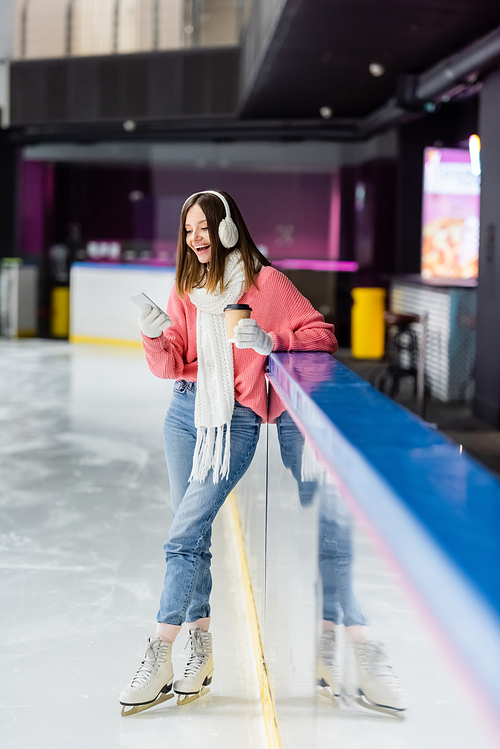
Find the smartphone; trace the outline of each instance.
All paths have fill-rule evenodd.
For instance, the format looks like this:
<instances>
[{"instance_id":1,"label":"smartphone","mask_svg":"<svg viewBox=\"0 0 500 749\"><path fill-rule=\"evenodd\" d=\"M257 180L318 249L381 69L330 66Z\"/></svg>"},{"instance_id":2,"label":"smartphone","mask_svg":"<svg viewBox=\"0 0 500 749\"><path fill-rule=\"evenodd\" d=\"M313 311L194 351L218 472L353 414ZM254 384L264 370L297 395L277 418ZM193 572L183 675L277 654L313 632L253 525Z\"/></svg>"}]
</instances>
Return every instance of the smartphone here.
<instances>
[{"instance_id":1,"label":"smartphone","mask_svg":"<svg viewBox=\"0 0 500 749\"><path fill-rule=\"evenodd\" d=\"M161 307L154 302L143 292L140 292L136 294L130 295L130 300L139 307L141 308L145 305L149 305L161 311L163 311Z\"/></svg>"}]
</instances>

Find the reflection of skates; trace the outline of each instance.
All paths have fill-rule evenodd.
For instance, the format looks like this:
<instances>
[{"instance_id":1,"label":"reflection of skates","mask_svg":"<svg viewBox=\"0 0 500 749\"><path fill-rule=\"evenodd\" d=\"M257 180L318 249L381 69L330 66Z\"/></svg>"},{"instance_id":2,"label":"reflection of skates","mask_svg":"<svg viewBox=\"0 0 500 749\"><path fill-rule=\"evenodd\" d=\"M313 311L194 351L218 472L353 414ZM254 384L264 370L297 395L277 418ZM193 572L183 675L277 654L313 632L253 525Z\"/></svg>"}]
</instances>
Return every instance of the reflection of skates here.
<instances>
[{"instance_id":1,"label":"reflection of skates","mask_svg":"<svg viewBox=\"0 0 500 749\"><path fill-rule=\"evenodd\" d=\"M184 705L210 692L206 687L211 683L214 669L211 634L199 629L191 630L186 648L190 650L187 662L183 670L181 677L174 682L174 690L178 697L178 705Z\"/></svg>"},{"instance_id":2,"label":"reflection of skates","mask_svg":"<svg viewBox=\"0 0 500 749\"><path fill-rule=\"evenodd\" d=\"M341 679L340 672L339 651L338 634L336 630L328 630L323 632L320 639L317 664L317 677L319 686L329 688L335 697L339 697L341 693Z\"/></svg>"},{"instance_id":3,"label":"reflection of skates","mask_svg":"<svg viewBox=\"0 0 500 749\"><path fill-rule=\"evenodd\" d=\"M133 715L166 701L174 696L172 692L173 670L171 660L172 643L166 642L158 638L149 638L144 659L132 680L120 696L120 703L122 707L122 716Z\"/></svg>"},{"instance_id":4,"label":"reflection of skates","mask_svg":"<svg viewBox=\"0 0 500 749\"><path fill-rule=\"evenodd\" d=\"M373 706L398 711L406 710L406 700L399 679L393 670L392 666L380 643L371 641L362 641L353 643L356 666L358 688L361 695Z\"/></svg>"}]
</instances>

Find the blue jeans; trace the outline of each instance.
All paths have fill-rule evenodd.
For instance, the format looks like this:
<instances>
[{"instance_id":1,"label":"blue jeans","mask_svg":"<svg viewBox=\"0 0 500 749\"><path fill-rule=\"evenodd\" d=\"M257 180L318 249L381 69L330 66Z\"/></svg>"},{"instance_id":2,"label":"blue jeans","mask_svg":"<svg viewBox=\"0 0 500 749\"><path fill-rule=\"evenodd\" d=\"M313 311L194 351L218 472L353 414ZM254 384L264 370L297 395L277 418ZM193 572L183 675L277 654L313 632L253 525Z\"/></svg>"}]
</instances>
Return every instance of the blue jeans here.
<instances>
[{"instance_id":1,"label":"blue jeans","mask_svg":"<svg viewBox=\"0 0 500 749\"><path fill-rule=\"evenodd\" d=\"M300 501L304 507L312 503L315 499L319 500L319 567L323 585L323 619L346 626L367 624L353 593L352 578L352 520L337 488L328 482L319 484L315 481L302 481L301 472L304 438L290 415L285 411L276 421L281 454L284 465L291 471L297 483Z\"/></svg>"},{"instance_id":2,"label":"blue jeans","mask_svg":"<svg viewBox=\"0 0 500 749\"><path fill-rule=\"evenodd\" d=\"M181 380L175 382L172 400L165 420L164 437L164 446L169 476L173 521L164 548L167 566L157 619L158 622L180 625L185 621L192 622L210 615L209 601L212 585L210 566L211 527L216 515L226 498L247 470L254 456L260 432L261 418L250 409L235 402L231 426L230 448L231 452L229 477L214 484L211 470L204 482L189 482L196 439L196 428L194 422L196 384Z\"/></svg>"}]
</instances>

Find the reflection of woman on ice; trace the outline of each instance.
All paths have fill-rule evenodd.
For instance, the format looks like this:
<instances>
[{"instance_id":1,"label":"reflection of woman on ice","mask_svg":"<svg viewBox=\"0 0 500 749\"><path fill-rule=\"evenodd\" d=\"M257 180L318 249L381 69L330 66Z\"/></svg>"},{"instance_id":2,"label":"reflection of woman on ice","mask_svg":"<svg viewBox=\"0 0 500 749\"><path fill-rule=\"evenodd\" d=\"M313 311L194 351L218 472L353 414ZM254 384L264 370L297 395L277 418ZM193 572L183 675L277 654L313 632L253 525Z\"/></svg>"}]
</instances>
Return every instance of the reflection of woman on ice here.
<instances>
[{"instance_id":1,"label":"reflection of woman on ice","mask_svg":"<svg viewBox=\"0 0 500 749\"><path fill-rule=\"evenodd\" d=\"M157 617L156 637L150 639L142 665L119 699L132 713L166 699L172 687L178 695L195 696L211 681L214 668L209 630L211 581L210 564L211 527L218 510L252 462L262 421L274 421L285 408L274 395L268 411L264 372L266 357L271 351L308 350L335 352L337 345L333 329L283 274L276 270L257 249L234 201L227 194L208 191L188 197L181 213L177 258L176 286L168 300L168 315L146 306L141 310L140 321L146 358L152 373L161 378L176 379L172 401L166 417L164 438L171 493L173 520L165 546L167 569ZM189 656L182 674L175 681L171 661L172 644L185 621L189 626ZM234 348L228 340L223 308L238 301L252 307L252 318L241 320L234 331Z\"/></svg>"}]
</instances>

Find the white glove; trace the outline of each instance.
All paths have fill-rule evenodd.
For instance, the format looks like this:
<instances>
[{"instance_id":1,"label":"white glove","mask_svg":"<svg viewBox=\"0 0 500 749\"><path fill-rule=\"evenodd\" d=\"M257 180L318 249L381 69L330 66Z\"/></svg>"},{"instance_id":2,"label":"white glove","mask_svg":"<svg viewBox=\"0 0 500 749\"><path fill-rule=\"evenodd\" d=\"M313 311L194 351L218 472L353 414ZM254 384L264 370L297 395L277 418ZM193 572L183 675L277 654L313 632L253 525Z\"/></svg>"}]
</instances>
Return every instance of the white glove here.
<instances>
[{"instance_id":1,"label":"white glove","mask_svg":"<svg viewBox=\"0 0 500 749\"><path fill-rule=\"evenodd\" d=\"M255 320L250 318L245 318L240 320L238 324L234 329L233 340L237 348L241 349L246 348L253 348L255 352L261 355L267 355L272 352L274 343L272 336L259 327Z\"/></svg>"},{"instance_id":2,"label":"white glove","mask_svg":"<svg viewBox=\"0 0 500 749\"><path fill-rule=\"evenodd\" d=\"M164 329L170 326L173 323L167 314L155 307L151 307L150 305L143 305L140 313L139 320L140 328L144 335L150 338L155 338L159 337Z\"/></svg>"}]
</instances>

